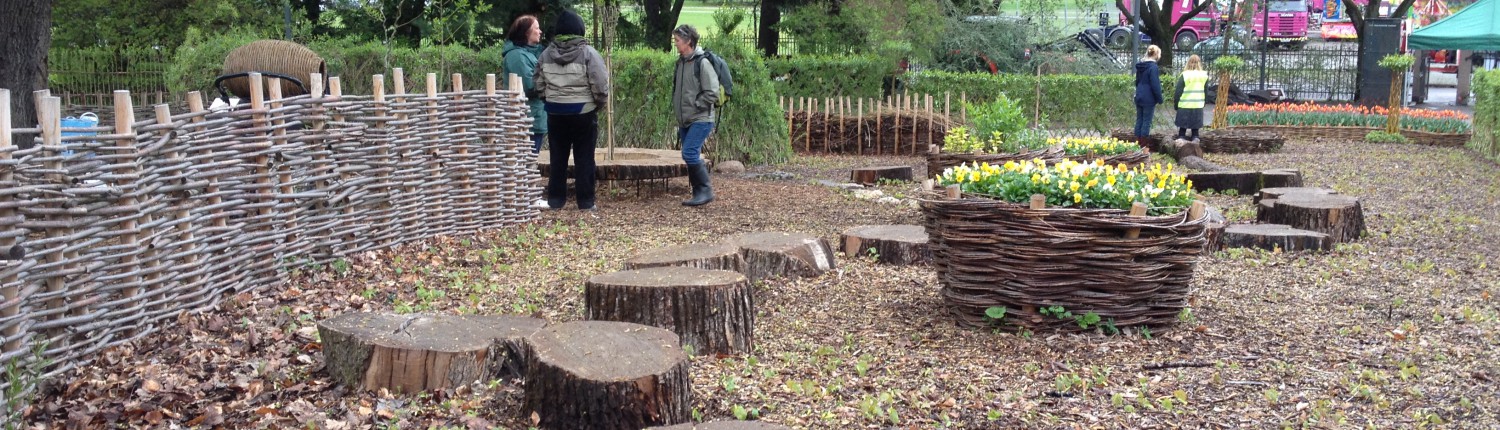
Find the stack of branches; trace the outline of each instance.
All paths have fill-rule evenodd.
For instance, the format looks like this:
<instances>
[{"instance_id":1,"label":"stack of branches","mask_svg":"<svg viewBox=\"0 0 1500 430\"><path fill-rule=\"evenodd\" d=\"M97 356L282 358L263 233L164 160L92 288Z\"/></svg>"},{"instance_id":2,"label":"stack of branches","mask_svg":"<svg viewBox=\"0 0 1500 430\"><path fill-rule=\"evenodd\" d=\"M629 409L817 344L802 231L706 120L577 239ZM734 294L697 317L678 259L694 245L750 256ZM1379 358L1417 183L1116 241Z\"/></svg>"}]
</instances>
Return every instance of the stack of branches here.
<instances>
[{"instance_id":1,"label":"stack of branches","mask_svg":"<svg viewBox=\"0 0 1500 430\"><path fill-rule=\"evenodd\" d=\"M913 109L909 110L882 111L879 115L868 113L861 115L842 115L835 113L811 112L788 112L788 122L792 150L801 153L828 153L870 155L918 155L927 153L929 145L941 146L946 131L961 124L942 114Z\"/></svg>"}]
</instances>

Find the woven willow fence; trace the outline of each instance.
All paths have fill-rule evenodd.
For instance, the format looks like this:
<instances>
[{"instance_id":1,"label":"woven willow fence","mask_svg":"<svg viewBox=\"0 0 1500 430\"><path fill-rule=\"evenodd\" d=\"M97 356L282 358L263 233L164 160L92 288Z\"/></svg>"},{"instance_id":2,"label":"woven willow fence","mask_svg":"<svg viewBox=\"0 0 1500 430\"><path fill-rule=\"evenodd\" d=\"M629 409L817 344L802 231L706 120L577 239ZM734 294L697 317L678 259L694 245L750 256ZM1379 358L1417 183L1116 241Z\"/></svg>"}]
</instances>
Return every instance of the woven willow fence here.
<instances>
[{"instance_id":1,"label":"woven willow fence","mask_svg":"<svg viewBox=\"0 0 1500 430\"><path fill-rule=\"evenodd\" d=\"M0 378L0 391L87 364L98 351L145 336L171 324L179 313L202 311L235 293L266 288L284 282L283 269L295 264L330 261L348 255L438 235L461 234L530 221L538 214L526 206L540 191L528 134L531 121L519 91L496 91L495 75L489 75L484 89L464 91L460 75L454 75L450 92L438 93L436 76L428 73L426 93L406 94L398 68L393 94L384 95L383 76L374 76L373 96L343 96L337 78L330 79L328 96L315 85L312 94L281 100L277 85L269 85L270 101L253 96L247 109L205 112L200 94L189 93L190 112L175 114L158 104L154 119L134 121L129 92L116 92L117 116L112 127L60 130L58 98L40 92L38 128L12 128L8 92L0 89L0 253L0 266L0 364L45 361L54 364L32 378ZM30 139L23 150L11 141L12 131ZM267 85L255 74L253 94ZM14 410L0 415L0 423L16 418ZM63 137L63 131L99 134Z\"/></svg>"}]
</instances>

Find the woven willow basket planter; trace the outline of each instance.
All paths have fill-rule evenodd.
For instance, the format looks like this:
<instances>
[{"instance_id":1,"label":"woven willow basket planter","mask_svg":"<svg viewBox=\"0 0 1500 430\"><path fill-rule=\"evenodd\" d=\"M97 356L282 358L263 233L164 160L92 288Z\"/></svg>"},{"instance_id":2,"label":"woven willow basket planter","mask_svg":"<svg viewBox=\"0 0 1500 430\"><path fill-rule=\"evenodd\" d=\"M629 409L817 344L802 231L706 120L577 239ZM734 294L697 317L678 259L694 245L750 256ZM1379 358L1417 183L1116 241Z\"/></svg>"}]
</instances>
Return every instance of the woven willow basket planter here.
<instances>
[{"instance_id":1,"label":"woven willow basket planter","mask_svg":"<svg viewBox=\"0 0 1500 430\"><path fill-rule=\"evenodd\" d=\"M1102 157L1086 155L1076 156L1064 156L1064 158L1083 163L1092 163L1097 159L1102 159L1106 165L1113 165L1124 164L1131 168L1147 163L1150 159L1150 153L1143 150Z\"/></svg>"},{"instance_id":2,"label":"woven willow basket planter","mask_svg":"<svg viewBox=\"0 0 1500 430\"><path fill-rule=\"evenodd\" d=\"M954 200L929 192L920 199L934 264L943 287L941 295L955 321L967 326L1060 331L1084 331L1074 320L1041 315L1041 307L1060 306L1078 316L1091 312L1119 327L1142 325L1152 326L1170 324L1187 304L1194 268L1205 246L1207 217L1188 219L1188 210L1168 216L1132 216L1121 210L1050 208L1041 209L969 195ZM1006 315L999 323L984 318L989 307L1005 307ZM1128 229L1139 228L1138 238L1126 238Z\"/></svg>"},{"instance_id":3,"label":"woven willow basket planter","mask_svg":"<svg viewBox=\"0 0 1500 430\"><path fill-rule=\"evenodd\" d=\"M1049 148L1017 153L994 154L978 153L970 153L930 152L926 155L927 159L927 177L931 178L944 171L945 169L963 164L980 163L988 163L992 165L999 165L1009 161L1020 161L1031 160L1040 158L1050 163L1061 159L1062 151L1058 146Z\"/></svg>"},{"instance_id":4,"label":"woven willow basket planter","mask_svg":"<svg viewBox=\"0 0 1500 430\"><path fill-rule=\"evenodd\" d=\"M1229 128L1210 130L1201 135L1201 147L1204 152L1213 153L1268 153L1277 151L1283 146L1286 140L1285 135L1278 132L1239 127L1231 127Z\"/></svg>"},{"instance_id":5,"label":"woven willow basket planter","mask_svg":"<svg viewBox=\"0 0 1500 430\"><path fill-rule=\"evenodd\" d=\"M1304 140L1319 139L1363 140L1366 134L1372 131L1384 131L1379 127L1307 126L1238 125L1225 128L1231 130L1239 129L1267 131L1278 133L1287 138ZM1416 144L1434 146L1454 147L1463 146L1471 137L1473 133L1436 133L1401 129L1400 133Z\"/></svg>"}]
</instances>

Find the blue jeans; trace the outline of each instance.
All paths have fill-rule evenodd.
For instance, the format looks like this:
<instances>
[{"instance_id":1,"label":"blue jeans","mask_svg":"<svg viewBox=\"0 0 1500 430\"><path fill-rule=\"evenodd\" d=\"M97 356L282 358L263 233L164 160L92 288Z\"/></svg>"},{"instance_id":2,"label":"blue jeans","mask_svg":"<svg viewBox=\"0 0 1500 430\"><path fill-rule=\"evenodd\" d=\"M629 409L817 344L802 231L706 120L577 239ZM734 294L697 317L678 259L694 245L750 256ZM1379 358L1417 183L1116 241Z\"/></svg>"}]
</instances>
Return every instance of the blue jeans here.
<instances>
[{"instance_id":1,"label":"blue jeans","mask_svg":"<svg viewBox=\"0 0 1500 430\"><path fill-rule=\"evenodd\" d=\"M714 126L714 122L695 122L686 127L680 127L678 135L680 145L683 159L686 164L691 165L702 164L704 161L701 156L701 152L706 140L713 130Z\"/></svg>"},{"instance_id":2,"label":"blue jeans","mask_svg":"<svg viewBox=\"0 0 1500 430\"><path fill-rule=\"evenodd\" d=\"M539 153L543 145L546 134L531 134L531 140L533 144L533 154Z\"/></svg>"},{"instance_id":3,"label":"blue jeans","mask_svg":"<svg viewBox=\"0 0 1500 430\"><path fill-rule=\"evenodd\" d=\"M1150 134L1155 105L1137 105L1137 114L1134 129L1134 135L1137 137L1148 137Z\"/></svg>"}]
</instances>

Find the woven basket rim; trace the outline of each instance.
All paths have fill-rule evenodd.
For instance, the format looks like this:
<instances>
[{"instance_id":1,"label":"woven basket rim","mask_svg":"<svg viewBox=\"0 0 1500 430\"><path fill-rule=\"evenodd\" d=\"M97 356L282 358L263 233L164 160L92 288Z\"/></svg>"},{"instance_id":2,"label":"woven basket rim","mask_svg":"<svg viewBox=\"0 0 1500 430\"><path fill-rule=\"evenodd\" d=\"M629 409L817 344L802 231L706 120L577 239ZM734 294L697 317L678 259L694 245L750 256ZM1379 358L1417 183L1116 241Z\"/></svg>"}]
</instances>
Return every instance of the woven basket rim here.
<instances>
[{"instance_id":1,"label":"woven basket rim","mask_svg":"<svg viewBox=\"0 0 1500 430\"><path fill-rule=\"evenodd\" d=\"M1048 206L1042 209L1031 209L1028 204L1016 203L998 199L984 194L965 192L957 199L949 199L938 191L923 191L917 195L916 199L919 203L940 204L959 202L989 206L993 210L1009 212L1017 212L1059 214L1105 219L1124 218L1149 221L1163 221L1175 219L1183 219L1175 225L1161 227L1171 227L1197 224L1206 221L1208 217L1207 211L1197 220L1185 220L1188 215L1189 207L1184 207L1179 211L1171 214L1154 216L1150 215L1136 216L1130 216L1128 210L1108 208L1080 208Z\"/></svg>"}]
</instances>

